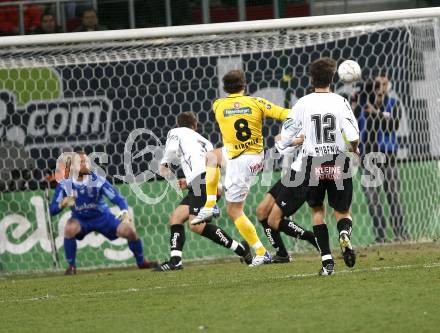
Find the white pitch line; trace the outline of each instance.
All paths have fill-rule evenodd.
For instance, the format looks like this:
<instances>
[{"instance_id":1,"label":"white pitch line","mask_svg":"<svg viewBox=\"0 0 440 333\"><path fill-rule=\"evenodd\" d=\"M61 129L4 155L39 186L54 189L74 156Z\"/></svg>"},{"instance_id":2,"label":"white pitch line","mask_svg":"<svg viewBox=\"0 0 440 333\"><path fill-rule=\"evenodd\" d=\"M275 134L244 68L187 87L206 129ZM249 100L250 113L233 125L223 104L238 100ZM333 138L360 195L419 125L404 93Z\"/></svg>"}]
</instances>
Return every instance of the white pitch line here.
<instances>
[{"instance_id":1,"label":"white pitch line","mask_svg":"<svg viewBox=\"0 0 440 333\"><path fill-rule=\"evenodd\" d=\"M80 296L100 295L111 294L128 293L137 292L140 290L136 288L127 288L129 289L117 290L99 291L98 291L91 293L83 293L77 294ZM63 297L65 295L60 295L60 297Z\"/></svg>"},{"instance_id":2,"label":"white pitch line","mask_svg":"<svg viewBox=\"0 0 440 333\"><path fill-rule=\"evenodd\" d=\"M66 295L68 294L60 295L56 296L47 294L47 295L28 298L18 299L4 299L0 300L0 303L12 302L16 302L35 301L46 300L65 297L69 297L73 295ZM136 288L127 288L129 289L115 290L102 291L98 291L91 293L82 293L76 294L79 296L91 296L96 295L115 294L128 293L137 292L140 290Z\"/></svg>"},{"instance_id":3,"label":"white pitch line","mask_svg":"<svg viewBox=\"0 0 440 333\"><path fill-rule=\"evenodd\" d=\"M420 266L418 265L406 265L390 266L374 267L362 269L346 269L339 271L335 271L335 275L351 273L375 272L379 271L388 270L410 269L411 268L423 268L440 267L440 263L435 263L433 264ZM288 275L280 277L281 279L284 278L297 278L310 277L317 276L317 273L299 273L301 274Z\"/></svg>"},{"instance_id":4,"label":"white pitch line","mask_svg":"<svg viewBox=\"0 0 440 333\"><path fill-rule=\"evenodd\" d=\"M114 290L98 291L86 293L81 293L73 295L71 294L62 294L57 296L48 294L29 298L5 299L0 299L0 303L15 303L52 300L59 298L65 298L75 296L92 296L118 294L131 293L143 292L151 290L175 288L183 288L192 286L191 284L187 284L183 284L170 286L155 286L143 289L133 288ZM374 267L362 269L356 269L337 271L335 275L351 273L350 274L356 273L373 272L377 272L391 270L399 270L417 268L422 268L426 269L433 268L440 268L440 263L429 263L431 264L417 265L404 265L390 266ZM269 280L284 279L291 279L309 277L317 277L317 273L300 273L298 274L270 277ZM235 281L228 280L228 282L233 282ZM215 284L219 284L217 280Z\"/></svg>"},{"instance_id":5,"label":"white pitch line","mask_svg":"<svg viewBox=\"0 0 440 333\"><path fill-rule=\"evenodd\" d=\"M422 267L427 268L431 268L440 267L440 263L434 263L432 264L426 264Z\"/></svg>"}]
</instances>

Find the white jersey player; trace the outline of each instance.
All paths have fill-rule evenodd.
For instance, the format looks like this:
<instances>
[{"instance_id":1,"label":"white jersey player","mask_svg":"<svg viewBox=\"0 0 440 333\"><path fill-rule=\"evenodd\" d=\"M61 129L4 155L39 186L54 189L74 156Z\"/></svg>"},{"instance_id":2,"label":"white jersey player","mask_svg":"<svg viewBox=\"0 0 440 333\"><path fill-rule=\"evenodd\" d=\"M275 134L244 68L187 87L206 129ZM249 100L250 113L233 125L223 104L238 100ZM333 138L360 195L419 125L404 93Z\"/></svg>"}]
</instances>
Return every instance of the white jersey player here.
<instances>
[{"instance_id":1,"label":"white jersey player","mask_svg":"<svg viewBox=\"0 0 440 333\"><path fill-rule=\"evenodd\" d=\"M179 164L182 168L187 183L190 184L197 177L206 172L205 160L206 152L213 150L213 146L211 142L206 139L194 130L187 127L180 127L170 130L168 134L163 157L161 161L161 165L175 164Z\"/></svg>"},{"instance_id":2,"label":"white jersey player","mask_svg":"<svg viewBox=\"0 0 440 333\"><path fill-rule=\"evenodd\" d=\"M322 263L321 275L331 275L334 270L334 262L330 250L328 232L324 219L325 213L324 200L327 192L329 205L334 209L334 214L336 218L340 244L346 265L350 268L354 266L356 257L350 241L350 237L352 229L352 219L350 215L350 209L352 198L352 181L350 173L350 161L345 152L349 151L358 152L359 130L356 120L349 104L343 97L330 92L330 86L336 70L336 62L328 58L322 58L313 62L310 66L312 84L315 88L315 92L301 98L290 113L283 126L281 142L277 143L282 147L288 146L299 135L303 132L304 138L302 151L308 162L302 164L305 169L305 180L308 184L307 202L312 209L315 236L319 247L321 251ZM350 144L347 150L344 137Z\"/></svg>"},{"instance_id":3,"label":"white jersey player","mask_svg":"<svg viewBox=\"0 0 440 333\"><path fill-rule=\"evenodd\" d=\"M329 92L315 92L301 98L289 113L288 117L283 125L281 136L281 141L277 144L282 149L286 144L290 145L290 138L298 136L302 132L305 138L302 144L302 151L305 156L324 156L337 154L347 152L347 147L343 135L344 134L347 140L351 142L359 140L359 130L357 121L347 100L340 95Z\"/></svg>"},{"instance_id":4,"label":"white jersey player","mask_svg":"<svg viewBox=\"0 0 440 333\"><path fill-rule=\"evenodd\" d=\"M166 178L170 173L170 164L179 165L182 167L185 179L179 179L178 183L181 189L188 188L188 193L183 199L171 215L170 220L171 235L170 238L170 247L171 251L170 260L161 264L155 271L165 271L182 269L182 253L185 240L184 224L186 220L191 221L197 214L200 208L204 206L206 199L205 181L206 167L206 152L213 150L213 144L196 132L197 126L197 120L193 112L183 112L177 116L178 127L171 130L168 134L163 157L161 161L160 174ZM217 226L211 223L204 223L196 225L190 225L191 230L203 236L224 247L229 248L248 263L252 261L252 255L248 244L244 242L241 244L234 240L223 230Z\"/></svg>"}]
</instances>

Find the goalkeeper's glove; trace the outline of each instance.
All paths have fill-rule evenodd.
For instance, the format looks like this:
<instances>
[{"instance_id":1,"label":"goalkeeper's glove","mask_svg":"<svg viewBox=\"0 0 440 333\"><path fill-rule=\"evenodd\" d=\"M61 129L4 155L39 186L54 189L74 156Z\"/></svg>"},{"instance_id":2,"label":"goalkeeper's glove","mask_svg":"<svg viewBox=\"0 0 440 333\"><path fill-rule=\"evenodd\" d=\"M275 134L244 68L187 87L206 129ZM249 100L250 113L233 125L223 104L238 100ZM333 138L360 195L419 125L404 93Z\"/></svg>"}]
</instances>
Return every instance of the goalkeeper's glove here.
<instances>
[{"instance_id":1,"label":"goalkeeper's glove","mask_svg":"<svg viewBox=\"0 0 440 333\"><path fill-rule=\"evenodd\" d=\"M72 207L75 203L75 197L71 196L70 196L63 198L63 199L59 205L60 209L63 209L67 207Z\"/></svg>"},{"instance_id":2,"label":"goalkeeper's glove","mask_svg":"<svg viewBox=\"0 0 440 333\"><path fill-rule=\"evenodd\" d=\"M131 219L127 210L121 210L117 217L121 222L122 223L131 223Z\"/></svg>"}]
</instances>

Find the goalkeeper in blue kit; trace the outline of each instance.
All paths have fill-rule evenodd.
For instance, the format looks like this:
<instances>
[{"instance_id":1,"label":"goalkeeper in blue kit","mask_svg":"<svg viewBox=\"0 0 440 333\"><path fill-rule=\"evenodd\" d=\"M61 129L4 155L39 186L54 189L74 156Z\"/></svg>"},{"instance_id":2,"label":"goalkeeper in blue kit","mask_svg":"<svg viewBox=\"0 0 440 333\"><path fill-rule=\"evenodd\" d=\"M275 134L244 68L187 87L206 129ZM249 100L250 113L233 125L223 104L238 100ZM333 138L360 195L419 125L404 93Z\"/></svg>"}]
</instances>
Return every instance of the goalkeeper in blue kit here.
<instances>
[{"instance_id":1,"label":"goalkeeper in blue kit","mask_svg":"<svg viewBox=\"0 0 440 333\"><path fill-rule=\"evenodd\" d=\"M156 267L157 263L146 260L143 255L143 249L142 242L132 226L130 217L128 213L128 206L126 201L110 183L104 178L90 171L89 163L87 155L83 152L79 152L77 156L79 160L78 174L73 176L71 171L69 177L63 180L57 185L54 196L49 208L51 215L55 215L61 212L65 208L70 207L72 212L71 216L67 222L64 229L64 248L66 260L69 266L64 274L69 275L76 274L76 257L77 245L76 240L81 240L88 234L95 231L101 234L110 240L114 240L120 237L127 239L129 248L132 252L136 260L137 265L140 269ZM111 213L104 199L105 195L111 202L119 207L121 211L118 217Z\"/></svg>"}]
</instances>

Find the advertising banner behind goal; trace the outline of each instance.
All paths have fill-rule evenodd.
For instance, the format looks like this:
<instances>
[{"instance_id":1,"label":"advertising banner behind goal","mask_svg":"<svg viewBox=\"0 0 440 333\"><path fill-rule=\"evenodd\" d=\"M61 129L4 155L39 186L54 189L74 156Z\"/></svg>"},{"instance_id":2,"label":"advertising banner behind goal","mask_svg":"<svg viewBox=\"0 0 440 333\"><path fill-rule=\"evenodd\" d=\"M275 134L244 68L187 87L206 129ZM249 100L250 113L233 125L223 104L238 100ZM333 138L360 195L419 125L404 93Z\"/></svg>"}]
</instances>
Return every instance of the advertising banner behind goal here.
<instances>
[{"instance_id":1,"label":"advertising banner behind goal","mask_svg":"<svg viewBox=\"0 0 440 333\"><path fill-rule=\"evenodd\" d=\"M49 221L53 224L55 242L62 266L64 265L63 242L63 228L70 215L68 209L57 217L49 219L45 206L43 190L20 192L0 193L0 269L7 272L35 270L48 270L54 267L47 225ZM145 254L148 258L166 260L169 254L169 229L167 224L170 212L181 198L163 181L146 182L141 188L147 195L156 196L160 193L166 193L165 199L156 205L146 205L138 200L127 185L117 185L118 190L127 197L136 230L143 241ZM405 164L399 169L406 182L401 202L406 209L406 223L412 239L426 241L440 236L440 211L420 210L416 198L420 196L438 196L438 185L426 181L426 176L439 180L438 170L439 166L434 162ZM134 266L135 262L125 240L120 239L110 242L101 235L93 233L78 243L78 266L84 268L129 265ZM367 205L357 177L355 184L353 214L357 232L353 233L353 242L359 246L374 243L374 235L371 218L365 214ZM188 230L186 234L187 239L184 251L184 260L206 259L230 256L230 252L193 233ZM256 205L270 187L258 185L253 186L247 213L253 217ZM295 252L300 251L313 251L312 247L299 240L293 240L283 236L289 251ZM215 222L237 240L240 236L234 225L224 215ZM310 215L305 204L295 216L295 221L306 227L310 227ZM257 231L261 240L270 248L262 228L257 225ZM336 240L337 229L331 222L329 230L332 241ZM420 170L419 174L412 178L414 165ZM279 179L279 173L274 173L273 182ZM332 222L332 214L328 212L327 220ZM392 237L392 228L389 224L388 234ZM220 200L220 207L224 210L224 200ZM333 242L333 248L337 249L338 243Z\"/></svg>"}]
</instances>

